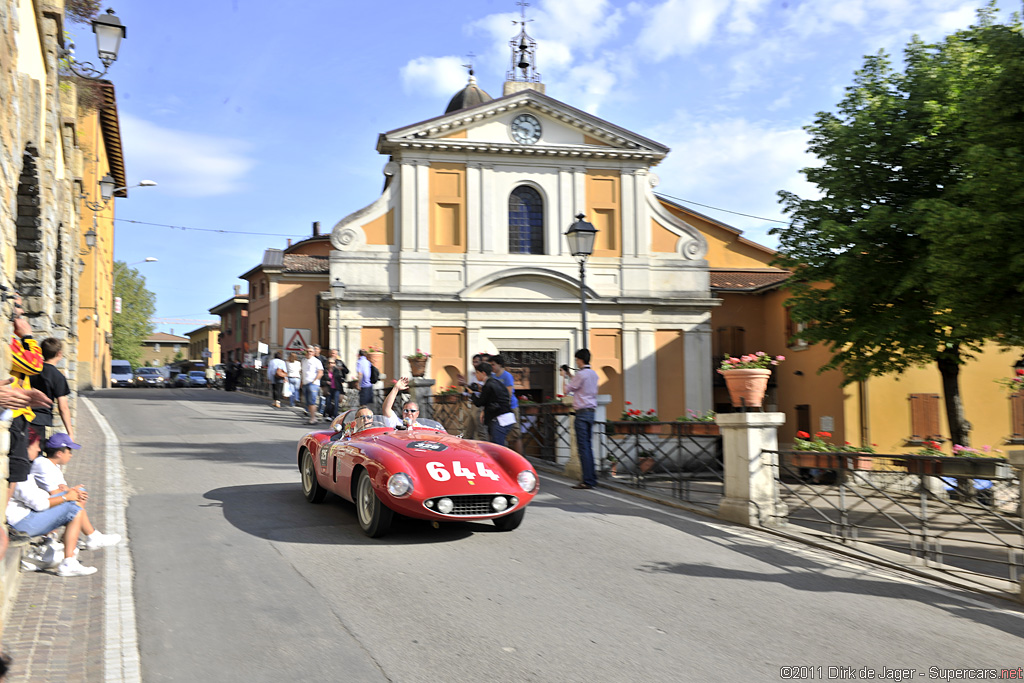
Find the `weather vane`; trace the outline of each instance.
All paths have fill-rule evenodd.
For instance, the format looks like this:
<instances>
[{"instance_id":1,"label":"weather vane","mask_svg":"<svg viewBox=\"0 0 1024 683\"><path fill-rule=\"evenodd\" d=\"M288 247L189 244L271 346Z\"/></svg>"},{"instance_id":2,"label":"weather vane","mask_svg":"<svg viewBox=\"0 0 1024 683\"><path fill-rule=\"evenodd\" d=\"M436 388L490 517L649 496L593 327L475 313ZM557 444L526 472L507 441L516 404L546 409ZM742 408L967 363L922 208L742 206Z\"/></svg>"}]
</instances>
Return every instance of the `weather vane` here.
<instances>
[{"instance_id":1,"label":"weather vane","mask_svg":"<svg viewBox=\"0 0 1024 683\"><path fill-rule=\"evenodd\" d=\"M511 67L507 74L507 80L511 81L534 82L540 82L540 75L536 70L536 42L526 33L526 24L534 20L525 18L525 8L531 5L524 0L517 0L516 4L521 7L521 19L511 22L515 25L521 25L521 29L518 35L511 40L509 44L512 49Z\"/></svg>"}]
</instances>

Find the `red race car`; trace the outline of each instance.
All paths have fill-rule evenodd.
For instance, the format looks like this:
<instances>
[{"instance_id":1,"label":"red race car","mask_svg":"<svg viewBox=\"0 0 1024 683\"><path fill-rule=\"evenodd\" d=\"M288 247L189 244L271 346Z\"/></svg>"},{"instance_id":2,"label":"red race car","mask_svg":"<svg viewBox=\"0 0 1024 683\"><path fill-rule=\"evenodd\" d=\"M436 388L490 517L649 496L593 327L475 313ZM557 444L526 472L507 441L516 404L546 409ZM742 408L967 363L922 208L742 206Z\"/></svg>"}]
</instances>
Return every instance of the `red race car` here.
<instances>
[{"instance_id":1,"label":"red race car","mask_svg":"<svg viewBox=\"0 0 1024 683\"><path fill-rule=\"evenodd\" d=\"M297 451L297 462L301 475L303 492L310 503L321 503L328 491L355 503L360 528L370 537L379 537L387 533L395 513L418 519L437 521L464 521L491 519L499 530L510 531L520 526L527 506L538 491L538 478L532 465L516 452L493 443L465 440L448 434L440 423L422 418L407 426L377 415L358 418L354 409L335 418L329 430L308 433L300 440Z\"/></svg>"}]
</instances>

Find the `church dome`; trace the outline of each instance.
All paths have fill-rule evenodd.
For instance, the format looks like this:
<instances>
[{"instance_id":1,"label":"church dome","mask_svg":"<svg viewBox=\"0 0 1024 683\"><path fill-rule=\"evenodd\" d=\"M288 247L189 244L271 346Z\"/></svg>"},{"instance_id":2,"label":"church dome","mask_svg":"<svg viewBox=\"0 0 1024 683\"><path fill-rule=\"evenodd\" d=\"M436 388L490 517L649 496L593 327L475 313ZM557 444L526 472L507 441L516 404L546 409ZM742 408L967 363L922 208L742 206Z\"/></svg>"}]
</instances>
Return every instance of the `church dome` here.
<instances>
[{"instance_id":1,"label":"church dome","mask_svg":"<svg viewBox=\"0 0 1024 683\"><path fill-rule=\"evenodd\" d=\"M494 100L490 95L478 87L475 77L471 70L468 85L453 96L445 110L445 114L464 109L470 108L486 102Z\"/></svg>"}]
</instances>

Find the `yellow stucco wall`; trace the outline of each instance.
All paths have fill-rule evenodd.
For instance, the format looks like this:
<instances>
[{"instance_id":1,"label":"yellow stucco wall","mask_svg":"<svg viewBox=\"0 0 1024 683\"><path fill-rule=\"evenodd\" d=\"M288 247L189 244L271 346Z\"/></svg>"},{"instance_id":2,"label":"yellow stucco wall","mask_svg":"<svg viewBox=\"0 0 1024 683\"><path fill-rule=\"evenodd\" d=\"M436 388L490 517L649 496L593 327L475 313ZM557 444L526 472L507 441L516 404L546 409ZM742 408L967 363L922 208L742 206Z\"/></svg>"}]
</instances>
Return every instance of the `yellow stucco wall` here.
<instances>
[{"instance_id":1,"label":"yellow stucco wall","mask_svg":"<svg viewBox=\"0 0 1024 683\"><path fill-rule=\"evenodd\" d=\"M390 326L382 326L380 327L363 327L361 331L360 349L368 350L372 346L384 349L385 354L382 368L378 368L382 375L387 375L393 378L397 377L396 371L401 369L396 367L397 361L395 357L393 340L394 336L394 328Z\"/></svg>"},{"instance_id":2,"label":"yellow stucco wall","mask_svg":"<svg viewBox=\"0 0 1024 683\"><path fill-rule=\"evenodd\" d=\"M82 189L87 198L79 203L79 256L85 264L78 283L79 307L78 348L79 386L103 387L108 385L111 355L107 337L112 330L113 305L113 267L115 198L95 214L85 204L86 200L95 204L102 203L98 182L110 169L98 112L90 111L80 116L77 128L80 147L85 151L82 167ZM90 230L96 231L96 245L91 250L86 246L85 233Z\"/></svg>"},{"instance_id":3,"label":"yellow stucco wall","mask_svg":"<svg viewBox=\"0 0 1024 683\"><path fill-rule=\"evenodd\" d=\"M387 213L364 225L363 229L366 236L367 244L376 245L390 245L394 244L394 211L390 209Z\"/></svg>"},{"instance_id":4,"label":"yellow stucco wall","mask_svg":"<svg viewBox=\"0 0 1024 683\"><path fill-rule=\"evenodd\" d=\"M738 231L722 227L695 214L683 211L673 205L662 202L662 206L671 213L700 231L705 237L708 243L707 261L712 268L767 268L774 257L774 252L770 249L743 239Z\"/></svg>"},{"instance_id":5,"label":"yellow stucco wall","mask_svg":"<svg viewBox=\"0 0 1024 683\"><path fill-rule=\"evenodd\" d=\"M459 163L433 163L429 169L429 198L430 214L429 219L430 251L440 253L465 253L467 248L466 229L466 165Z\"/></svg>"},{"instance_id":6,"label":"yellow stucco wall","mask_svg":"<svg viewBox=\"0 0 1024 683\"><path fill-rule=\"evenodd\" d=\"M592 367L598 376L599 382L599 394L609 394L613 399L607 408L608 419L618 419L624 407L624 394L622 340L622 331L618 329L593 329L589 331L590 341L590 348L594 362Z\"/></svg>"},{"instance_id":7,"label":"yellow stucco wall","mask_svg":"<svg viewBox=\"0 0 1024 683\"><path fill-rule=\"evenodd\" d=\"M620 257L622 252L622 228L620 178L620 172L613 170L587 169L585 182L586 202L586 218L598 231L595 240L593 255L600 257Z\"/></svg>"},{"instance_id":8,"label":"yellow stucco wall","mask_svg":"<svg viewBox=\"0 0 1024 683\"><path fill-rule=\"evenodd\" d=\"M670 421L686 414L685 395L686 378L685 373L683 332L679 330L655 330L655 355L658 381L657 388L657 409L659 417L662 421Z\"/></svg>"}]
</instances>

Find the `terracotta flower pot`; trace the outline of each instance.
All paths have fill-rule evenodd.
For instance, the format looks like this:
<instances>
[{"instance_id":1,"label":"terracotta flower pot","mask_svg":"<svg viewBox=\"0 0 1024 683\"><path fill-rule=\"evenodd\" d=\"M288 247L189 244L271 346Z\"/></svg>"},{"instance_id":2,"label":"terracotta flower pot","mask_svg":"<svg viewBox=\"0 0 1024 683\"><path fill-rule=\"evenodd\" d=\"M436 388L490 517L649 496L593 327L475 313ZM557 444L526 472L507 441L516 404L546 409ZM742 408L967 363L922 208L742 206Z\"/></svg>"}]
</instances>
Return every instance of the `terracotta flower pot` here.
<instances>
[{"instance_id":1,"label":"terracotta flower pot","mask_svg":"<svg viewBox=\"0 0 1024 683\"><path fill-rule=\"evenodd\" d=\"M425 374L427 363L427 359L419 360L415 360L409 359L408 361L410 368L411 375L414 377L423 377Z\"/></svg>"},{"instance_id":2,"label":"terracotta flower pot","mask_svg":"<svg viewBox=\"0 0 1024 683\"><path fill-rule=\"evenodd\" d=\"M762 405L771 371L767 369L752 368L719 370L725 380L733 407L760 408Z\"/></svg>"},{"instance_id":3,"label":"terracotta flower pot","mask_svg":"<svg viewBox=\"0 0 1024 683\"><path fill-rule=\"evenodd\" d=\"M380 352L368 352L367 357L370 363L377 367L380 372L384 374L384 353Z\"/></svg>"}]
</instances>

